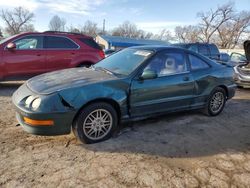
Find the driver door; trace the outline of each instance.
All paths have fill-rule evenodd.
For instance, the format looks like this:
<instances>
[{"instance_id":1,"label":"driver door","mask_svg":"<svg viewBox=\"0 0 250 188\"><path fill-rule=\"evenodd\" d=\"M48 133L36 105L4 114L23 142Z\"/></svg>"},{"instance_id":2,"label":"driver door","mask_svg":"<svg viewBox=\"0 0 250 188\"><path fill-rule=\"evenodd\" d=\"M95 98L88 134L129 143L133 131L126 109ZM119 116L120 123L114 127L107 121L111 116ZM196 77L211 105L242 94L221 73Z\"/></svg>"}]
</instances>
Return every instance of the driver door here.
<instances>
[{"instance_id":1,"label":"driver door","mask_svg":"<svg viewBox=\"0 0 250 188\"><path fill-rule=\"evenodd\" d=\"M3 61L5 64L6 70L9 76L16 76L21 75L25 76L34 75L45 72L46 68L45 61L46 56L46 52L43 49L43 36L27 36L18 39L12 42L17 46L13 49L9 49L5 48L3 54Z\"/></svg>"},{"instance_id":2,"label":"driver door","mask_svg":"<svg viewBox=\"0 0 250 188\"><path fill-rule=\"evenodd\" d=\"M179 109L186 109L190 107L192 101L194 89L194 82L186 62L186 56L183 52L163 52L152 59L149 63L144 70L150 69L157 73L157 78L149 79L145 79L137 77L132 81L131 88L130 102L131 108L131 116L136 117L138 116L149 115L156 113L171 111L175 111ZM169 69L168 64L172 64L170 70L166 69L166 65Z\"/></svg>"}]
</instances>

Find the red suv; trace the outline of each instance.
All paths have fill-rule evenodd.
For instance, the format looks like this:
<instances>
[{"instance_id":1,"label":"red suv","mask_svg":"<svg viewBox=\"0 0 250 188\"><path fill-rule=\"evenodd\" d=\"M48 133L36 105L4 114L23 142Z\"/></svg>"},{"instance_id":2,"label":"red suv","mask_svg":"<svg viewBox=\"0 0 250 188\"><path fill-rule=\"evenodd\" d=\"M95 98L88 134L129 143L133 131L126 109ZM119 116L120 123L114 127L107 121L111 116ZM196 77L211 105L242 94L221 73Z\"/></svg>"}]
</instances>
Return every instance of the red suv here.
<instances>
[{"instance_id":1,"label":"red suv","mask_svg":"<svg viewBox=\"0 0 250 188\"><path fill-rule=\"evenodd\" d=\"M98 44L92 38L85 35L73 33L46 31L48 32L38 33L37 32L31 33L25 33L13 36L4 40L0 41L0 80L9 80L16 79L33 76L39 74L51 71L68 68L84 66L89 66L92 64L94 64L104 58L104 54L102 50Z\"/></svg>"}]
</instances>

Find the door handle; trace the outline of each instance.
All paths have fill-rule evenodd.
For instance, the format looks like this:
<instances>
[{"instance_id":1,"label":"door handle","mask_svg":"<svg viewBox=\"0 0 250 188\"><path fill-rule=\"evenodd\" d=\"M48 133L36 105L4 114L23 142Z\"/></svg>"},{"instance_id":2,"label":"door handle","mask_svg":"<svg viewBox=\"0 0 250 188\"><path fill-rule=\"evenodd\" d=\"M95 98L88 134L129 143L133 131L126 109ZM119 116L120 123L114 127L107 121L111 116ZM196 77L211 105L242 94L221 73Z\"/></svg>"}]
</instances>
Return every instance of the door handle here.
<instances>
[{"instance_id":1,"label":"door handle","mask_svg":"<svg viewBox=\"0 0 250 188\"><path fill-rule=\"evenodd\" d=\"M189 81L189 77L188 76L184 76L186 77L183 77L183 81Z\"/></svg>"},{"instance_id":2,"label":"door handle","mask_svg":"<svg viewBox=\"0 0 250 188\"><path fill-rule=\"evenodd\" d=\"M37 56L41 56L41 54L37 54Z\"/></svg>"}]
</instances>

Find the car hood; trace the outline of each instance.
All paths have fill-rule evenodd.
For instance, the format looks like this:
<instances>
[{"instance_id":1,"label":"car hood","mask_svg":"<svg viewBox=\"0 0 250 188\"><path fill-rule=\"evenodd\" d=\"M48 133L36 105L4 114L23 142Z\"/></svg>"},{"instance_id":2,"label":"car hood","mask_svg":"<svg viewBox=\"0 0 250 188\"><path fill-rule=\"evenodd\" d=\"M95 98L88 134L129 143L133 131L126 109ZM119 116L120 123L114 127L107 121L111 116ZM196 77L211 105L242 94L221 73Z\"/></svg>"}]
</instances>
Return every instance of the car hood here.
<instances>
[{"instance_id":1,"label":"car hood","mask_svg":"<svg viewBox=\"0 0 250 188\"><path fill-rule=\"evenodd\" d=\"M115 79L118 78L113 75L107 73L100 70L96 70L88 68L74 68L70 69L67 69L53 72L47 73L34 77L27 81L27 86L34 92L40 94L50 94L64 89L73 88L89 84Z\"/></svg>"},{"instance_id":2,"label":"car hood","mask_svg":"<svg viewBox=\"0 0 250 188\"><path fill-rule=\"evenodd\" d=\"M244 42L244 48L246 57L249 62L250 60L250 40L248 40Z\"/></svg>"}]
</instances>

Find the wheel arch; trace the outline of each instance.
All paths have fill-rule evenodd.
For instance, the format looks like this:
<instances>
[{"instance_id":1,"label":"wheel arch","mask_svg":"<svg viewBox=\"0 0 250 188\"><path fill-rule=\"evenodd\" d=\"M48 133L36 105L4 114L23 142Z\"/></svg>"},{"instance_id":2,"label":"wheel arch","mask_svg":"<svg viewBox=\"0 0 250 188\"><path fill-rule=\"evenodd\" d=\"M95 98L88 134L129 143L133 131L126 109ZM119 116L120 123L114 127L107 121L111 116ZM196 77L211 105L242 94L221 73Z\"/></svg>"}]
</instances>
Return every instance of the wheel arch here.
<instances>
[{"instance_id":1,"label":"wheel arch","mask_svg":"<svg viewBox=\"0 0 250 188\"><path fill-rule=\"evenodd\" d=\"M99 103L103 102L109 104L114 108L117 113L118 119L118 124L119 124L121 116L121 111L120 106L117 101L113 100L115 99L107 98L97 98L99 99L95 99L88 102L81 107L77 112L73 119L72 126L72 127L75 126L75 121L76 123L77 118L83 109L91 104L95 103Z\"/></svg>"},{"instance_id":2,"label":"wheel arch","mask_svg":"<svg viewBox=\"0 0 250 188\"><path fill-rule=\"evenodd\" d=\"M94 64L94 62L90 61L82 61L78 63L77 62L76 67L83 67L81 66L86 65L90 66Z\"/></svg>"},{"instance_id":3,"label":"wheel arch","mask_svg":"<svg viewBox=\"0 0 250 188\"><path fill-rule=\"evenodd\" d=\"M226 95L227 99L229 97L229 93L228 88L224 85L220 85L216 87L219 87L225 90Z\"/></svg>"}]
</instances>

